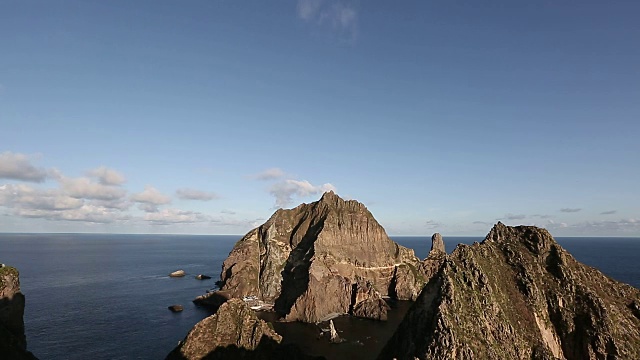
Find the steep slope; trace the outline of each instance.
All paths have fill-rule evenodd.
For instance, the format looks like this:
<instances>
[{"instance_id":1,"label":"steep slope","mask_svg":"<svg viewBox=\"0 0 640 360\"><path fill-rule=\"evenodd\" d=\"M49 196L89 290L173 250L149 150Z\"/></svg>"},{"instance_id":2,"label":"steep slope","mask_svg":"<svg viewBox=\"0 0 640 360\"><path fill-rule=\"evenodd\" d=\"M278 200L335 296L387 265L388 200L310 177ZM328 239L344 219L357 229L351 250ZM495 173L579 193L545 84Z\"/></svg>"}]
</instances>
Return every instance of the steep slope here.
<instances>
[{"instance_id":1,"label":"steep slope","mask_svg":"<svg viewBox=\"0 0 640 360\"><path fill-rule=\"evenodd\" d=\"M5 359L36 359L33 355L26 350L26 341L23 318L25 303L25 298L20 289L19 274L16 268L3 265L0 268L0 358Z\"/></svg>"},{"instance_id":2,"label":"steep slope","mask_svg":"<svg viewBox=\"0 0 640 360\"><path fill-rule=\"evenodd\" d=\"M221 290L225 296L236 298L247 296L255 296L268 303L274 303L276 311L290 320L315 322L332 313L346 313L357 305L353 300L357 282L366 282L376 290L365 293L395 296L400 299L416 299L426 279L421 273L422 262L414 256L414 252L393 242L364 205L356 201L345 201L332 192L327 192L319 201L309 204L303 204L293 209L276 211L266 223L251 231L239 241L224 262L221 277ZM372 314L371 318L381 318L380 314ZM360 295L359 300L364 301L368 299Z\"/></svg>"},{"instance_id":3,"label":"steep slope","mask_svg":"<svg viewBox=\"0 0 640 360\"><path fill-rule=\"evenodd\" d=\"M566 359L640 359L640 291L634 287L614 281L595 269L578 262L554 240L546 230L529 226L510 227L497 223L481 244L459 245L425 287L418 299L380 355L379 359Z\"/></svg>"}]
</instances>

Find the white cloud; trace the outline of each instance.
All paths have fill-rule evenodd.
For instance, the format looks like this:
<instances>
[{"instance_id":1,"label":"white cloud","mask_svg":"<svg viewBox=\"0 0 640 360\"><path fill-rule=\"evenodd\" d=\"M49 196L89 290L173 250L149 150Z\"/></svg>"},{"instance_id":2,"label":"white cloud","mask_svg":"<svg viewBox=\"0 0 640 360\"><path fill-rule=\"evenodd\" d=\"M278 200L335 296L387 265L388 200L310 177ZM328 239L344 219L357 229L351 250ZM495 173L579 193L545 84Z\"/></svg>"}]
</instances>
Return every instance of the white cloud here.
<instances>
[{"instance_id":1,"label":"white cloud","mask_svg":"<svg viewBox=\"0 0 640 360\"><path fill-rule=\"evenodd\" d=\"M297 16L301 19L312 24L323 27L327 27L332 31L349 41L353 41L357 38L358 22L358 14L353 6L344 1L326 0L299 0L297 6Z\"/></svg>"},{"instance_id":2,"label":"white cloud","mask_svg":"<svg viewBox=\"0 0 640 360\"><path fill-rule=\"evenodd\" d=\"M440 222L433 220L430 219L426 221L425 224L428 229L433 229L437 227L442 226L442 222L441 224Z\"/></svg>"},{"instance_id":3,"label":"white cloud","mask_svg":"<svg viewBox=\"0 0 640 360\"><path fill-rule=\"evenodd\" d=\"M0 205L16 209L47 210L45 211L76 209L80 207L84 204L83 200L68 196L58 189L53 189L39 190L27 185L21 184L15 185L7 184L0 187Z\"/></svg>"},{"instance_id":4,"label":"white cloud","mask_svg":"<svg viewBox=\"0 0 640 360\"><path fill-rule=\"evenodd\" d=\"M131 200L135 202L147 204L158 205L162 205L170 203L171 201L170 197L165 195L161 193L155 188L151 186L146 186L144 191L138 193L131 196Z\"/></svg>"},{"instance_id":5,"label":"white cloud","mask_svg":"<svg viewBox=\"0 0 640 360\"><path fill-rule=\"evenodd\" d=\"M293 202L293 196L300 197L304 197L312 195L319 194L329 191L336 191L336 188L332 184L328 183L316 186L305 180L299 180L287 179L272 185L269 191L276 199L275 207L280 208L285 207Z\"/></svg>"},{"instance_id":6,"label":"white cloud","mask_svg":"<svg viewBox=\"0 0 640 360\"><path fill-rule=\"evenodd\" d=\"M212 192L201 191L194 189L184 188L176 190L176 194L180 199L189 200L193 200L208 201L219 198L219 196Z\"/></svg>"},{"instance_id":7,"label":"white cloud","mask_svg":"<svg viewBox=\"0 0 640 360\"><path fill-rule=\"evenodd\" d=\"M166 225L180 223L187 223L206 222L211 220L210 217L199 212L185 211L177 209L164 209L158 212L150 213L145 214L144 220L157 225Z\"/></svg>"},{"instance_id":8,"label":"white cloud","mask_svg":"<svg viewBox=\"0 0 640 360\"><path fill-rule=\"evenodd\" d=\"M526 218L526 215L522 214L515 214L507 213L509 214L505 214L504 217L495 219L497 220L501 220L503 219L510 220L521 220Z\"/></svg>"},{"instance_id":9,"label":"white cloud","mask_svg":"<svg viewBox=\"0 0 640 360\"><path fill-rule=\"evenodd\" d=\"M285 175L284 171L279 168L269 168L257 174L253 175L253 178L259 180L273 180L281 178Z\"/></svg>"},{"instance_id":10,"label":"white cloud","mask_svg":"<svg viewBox=\"0 0 640 360\"><path fill-rule=\"evenodd\" d=\"M123 184L126 180L122 174L115 170L102 166L92 170L88 172L88 175L92 177L97 178L101 185L119 185Z\"/></svg>"},{"instance_id":11,"label":"white cloud","mask_svg":"<svg viewBox=\"0 0 640 360\"><path fill-rule=\"evenodd\" d=\"M304 20L311 20L318 12L322 4L323 0L299 0L297 6L297 13L300 18Z\"/></svg>"},{"instance_id":12,"label":"white cloud","mask_svg":"<svg viewBox=\"0 0 640 360\"><path fill-rule=\"evenodd\" d=\"M0 178L33 182L43 182L47 176L47 172L45 169L36 167L31 164L31 158L26 155L7 151L7 152L0 153Z\"/></svg>"},{"instance_id":13,"label":"white cloud","mask_svg":"<svg viewBox=\"0 0 640 360\"><path fill-rule=\"evenodd\" d=\"M118 187L105 185L91 181L91 179L82 177L80 178L68 178L63 176L59 176L58 180L66 194L75 198L81 198L103 200L115 200L123 198L126 194L125 190Z\"/></svg>"}]
</instances>

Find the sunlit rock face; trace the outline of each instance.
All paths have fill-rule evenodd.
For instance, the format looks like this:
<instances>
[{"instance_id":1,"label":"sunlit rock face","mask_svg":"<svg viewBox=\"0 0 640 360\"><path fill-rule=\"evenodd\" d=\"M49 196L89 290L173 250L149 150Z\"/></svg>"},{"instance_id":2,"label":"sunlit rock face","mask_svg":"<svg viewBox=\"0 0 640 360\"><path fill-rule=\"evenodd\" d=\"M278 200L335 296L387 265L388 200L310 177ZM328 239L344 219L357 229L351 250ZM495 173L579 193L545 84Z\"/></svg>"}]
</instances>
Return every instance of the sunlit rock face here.
<instances>
[{"instance_id":1,"label":"sunlit rock face","mask_svg":"<svg viewBox=\"0 0 640 360\"><path fill-rule=\"evenodd\" d=\"M471 245L459 245L430 280L380 355L379 359L521 359L640 359L640 291L634 287L614 281L595 269L578 262L552 238L546 230L530 226L511 227L497 223L482 243Z\"/></svg>"},{"instance_id":2,"label":"sunlit rock face","mask_svg":"<svg viewBox=\"0 0 640 360\"><path fill-rule=\"evenodd\" d=\"M252 230L239 241L224 262L221 277L221 290L231 298L255 296L264 301L275 305L274 309L288 320L316 322L333 313L347 313L351 310L363 308L359 315L382 319L383 305L378 301L373 305L373 298L365 308L357 304L353 295L354 287L358 282L367 282L375 291L377 298L389 296L403 300L415 300L428 278L424 272L424 263L414 255L413 250L401 246L389 239L384 229L363 204L353 200L346 201L332 192L326 192L319 201L286 210L278 209L266 223Z\"/></svg>"},{"instance_id":3,"label":"sunlit rock face","mask_svg":"<svg viewBox=\"0 0 640 360\"><path fill-rule=\"evenodd\" d=\"M26 350L27 346L23 319L25 304L25 298L20 289L19 275L18 270L12 267L3 265L0 268L0 359L13 359L17 360L26 359L36 359L33 355Z\"/></svg>"}]
</instances>

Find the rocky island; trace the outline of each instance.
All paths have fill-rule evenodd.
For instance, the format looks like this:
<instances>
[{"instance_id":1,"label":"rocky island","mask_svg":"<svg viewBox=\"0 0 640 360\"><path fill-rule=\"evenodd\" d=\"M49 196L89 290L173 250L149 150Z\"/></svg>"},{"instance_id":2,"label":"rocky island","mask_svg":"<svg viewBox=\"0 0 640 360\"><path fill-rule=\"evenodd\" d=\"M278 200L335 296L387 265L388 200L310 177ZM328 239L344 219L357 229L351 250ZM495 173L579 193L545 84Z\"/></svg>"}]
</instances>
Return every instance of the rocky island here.
<instances>
[{"instance_id":1,"label":"rocky island","mask_svg":"<svg viewBox=\"0 0 640 360\"><path fill-rule=\"evenodd\" d=\"M279 334L255 316L248 304L252 302L271 305L282 321L321 322L343 314L384 321L388 311L387 299L416 300L379 354L372 353L371 358L390 359L640 359L640 290L607 277L597 270L580 263L558 244L546 230L531 226L510 227L498 222L480 244L460 245L448 256L440 234L433 234L431 251L425 260L417 259L413 251L392 242L364 205L352 200L346 201L329 191L319 201L287 210L279 210L263 225L251 231L237 243L223 264L219 291L199 297L194 302L219 308L215 315L199 322L169 358L253 359L268 354L294 354L300 358L307 356L294 346L283 352ZM245 339L244 333L254 334L245 342L214 341L210 339L220 329L232 332L232 339ZM188 349L207 348L197 354L216 354L200 357ZM262 341L269 345L260 349Z\"/></svg>"},{"instance_id":2,"label":"rocky island","mask_svg":"<svg viewBox=\"0 0 640 360\"><path fill-rule=\"evenodd\" d=\"M208 294L195 301L201 304L219 305L221 298L256 298L270 306L287 321L317 322L340 314L351 314L367 318L384 320L387 308L384 298L388 297L401 300L415 300L432 271L437 268L432 261L424 263L414 255L414 251L399 245L390 239L383 228L363 204L353 200L346 201L332 192L326 192L318 202L301 205L293 209L278 209L267 222L250 232L237 242L223 265L219 292Z\"/></svg>"},{"instance_id":3,"label":"rocky island","mask_svg":"<svg viewBox=\"0 0 640 360\"><path fill-rule=\"evenodd\" d=\"M12 267L1 264L0 269L0 359L25 360L33 360L37 358L27 350L27 346L23 319L25 303L25 298L20 289L19 275L18 270Z\"/></svg>"}]
</instances>

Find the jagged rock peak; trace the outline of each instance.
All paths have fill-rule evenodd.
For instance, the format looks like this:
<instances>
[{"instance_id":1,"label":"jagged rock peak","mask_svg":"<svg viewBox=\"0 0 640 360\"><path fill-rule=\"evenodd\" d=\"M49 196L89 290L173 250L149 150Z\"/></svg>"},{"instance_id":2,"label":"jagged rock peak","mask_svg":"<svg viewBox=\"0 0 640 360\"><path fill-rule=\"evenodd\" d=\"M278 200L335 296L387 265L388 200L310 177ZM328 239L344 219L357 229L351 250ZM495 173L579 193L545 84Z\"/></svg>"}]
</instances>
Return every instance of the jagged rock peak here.
<instances>
[{"instance_id":1,"label":"jagged rock peak","mask_svg":"<svg viewBox=\"0 0 640 360\"><path fill-rule=\"evenodd\" d=\"M443 266L429 281L380 355L378 359L539 359L543 360L560 359L572 360L591 359L640 359L640 317L637 310L640 299L640 290L609 278L597 270L578 262L552 238L547 230L531 226L510 227L498 222L481 244L459 245L447 258Z\"/></svg>"},{"instance_id":2,"label":"jagged rock peak","mask_svg":"<svg viewBox=\"0 0 640 360\"><path fill-rule=\"evenodd\" d=\"M438 233L434 233L432 236L432 243L430 253L436 251L446 253L445 249L445 245L441 235Z\"/></svg>"},{"instance_id":3,"label":"jagged rock peak","mask_svg":"<svg viewBox=\"0 0 640 360\"><path fill-rule=\"evenodd\" d=\"M354 200L346 201L331 191L324 194L319 201L308 204L302 204L292 209L279 209L262 225L246 234L234 247L223 264L220 282L222 291L231 298L254 296L263 301L272 304L277 312L290 320L315 322L332 313L345 313L358 308L356 303L352 303L353 286L359 280L368 281L383 296L393 296L403 300L416 298L425 281L421 268L421 263L412 250L401 246L390 239L383 228L364 205Z\"/></svg>"}]
</instances>

